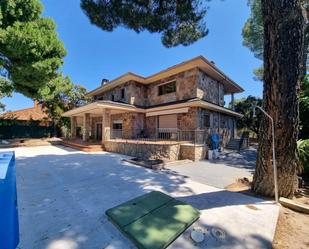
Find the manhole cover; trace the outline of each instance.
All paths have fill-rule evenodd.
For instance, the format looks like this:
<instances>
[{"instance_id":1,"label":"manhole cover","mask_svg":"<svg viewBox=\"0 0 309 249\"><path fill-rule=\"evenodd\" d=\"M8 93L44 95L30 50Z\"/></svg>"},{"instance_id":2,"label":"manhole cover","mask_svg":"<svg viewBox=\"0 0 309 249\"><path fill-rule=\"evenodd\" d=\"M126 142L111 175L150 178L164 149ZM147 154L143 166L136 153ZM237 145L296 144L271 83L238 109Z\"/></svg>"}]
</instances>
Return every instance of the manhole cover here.
<instances>
[{"instance_id":1,"label":"manhole cover","mask_svg":"<svg viewBox=\"0 0 309 249\"><path fill-rule=\"evenodd\" d=\"M210 233L208 229L206 228L198 227L196 227L192 229L191 234L191 238L195 243L199 243L204 242L202 241L209 239L206 237L208 237Z\"/></svg>"},{"instance_id":2,"label":"manhole cover","mask_svg":"<svg viewBox=\"0 0 309 249\"><path fill-rule=\"evenodd\" d=\"M216 239L221 241L226 239L226 234L222 229L216 228L212 228L211 232L214 238L216 238Z\"/></svg>"}]
</instances>

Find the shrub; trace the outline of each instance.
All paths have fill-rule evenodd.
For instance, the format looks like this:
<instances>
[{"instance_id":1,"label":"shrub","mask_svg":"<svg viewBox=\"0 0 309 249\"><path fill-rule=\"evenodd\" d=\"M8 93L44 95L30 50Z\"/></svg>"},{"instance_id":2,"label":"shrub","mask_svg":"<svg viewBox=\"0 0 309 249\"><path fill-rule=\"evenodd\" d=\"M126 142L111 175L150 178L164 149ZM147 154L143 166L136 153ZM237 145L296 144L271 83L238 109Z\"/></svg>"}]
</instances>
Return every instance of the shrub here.
<instances>
[{"instance_id":1,"label":"shrub","mask_svg":"<svg viewBox=\"0 0 309 249\"><path fill-rule=\"evenodd\" d=\"M309 139L305 139L307 140L299 140L297 144L298 158L299 156L301 167L302 165L303 171L305 174L309 174Z\"/></svg>"}]
</instances>

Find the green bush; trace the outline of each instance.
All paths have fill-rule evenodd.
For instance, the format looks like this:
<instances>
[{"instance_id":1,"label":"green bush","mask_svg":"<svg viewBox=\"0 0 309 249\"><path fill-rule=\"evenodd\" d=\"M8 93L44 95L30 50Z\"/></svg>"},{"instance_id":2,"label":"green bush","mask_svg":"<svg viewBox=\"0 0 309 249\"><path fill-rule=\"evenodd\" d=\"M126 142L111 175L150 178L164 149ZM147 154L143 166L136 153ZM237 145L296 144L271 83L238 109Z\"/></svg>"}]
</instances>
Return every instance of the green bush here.
<instances>
[{"instance_id":1,"label":"green bush","mask_svg":"<svg viewBox=\"0 0 309 249\"><path fill-rule=\"evenodd\" d=\"M297 144L298 152L298 156L300 160L301 166L302 164L303 171L305 174L309 174L309 139L305 139L307 140L299 140Z\"/></svg>"}]
</instances>

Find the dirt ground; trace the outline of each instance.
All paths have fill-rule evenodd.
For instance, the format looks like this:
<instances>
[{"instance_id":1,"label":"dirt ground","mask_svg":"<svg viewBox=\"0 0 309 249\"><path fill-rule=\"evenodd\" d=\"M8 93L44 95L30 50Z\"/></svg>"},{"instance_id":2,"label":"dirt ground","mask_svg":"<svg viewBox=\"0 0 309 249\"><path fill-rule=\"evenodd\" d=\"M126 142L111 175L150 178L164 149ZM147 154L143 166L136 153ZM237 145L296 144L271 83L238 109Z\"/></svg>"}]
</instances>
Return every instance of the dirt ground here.
<instances>
[{"instance_id":1,"label":"dirt ground","mask_svg":"<svg viewBox=\"0 0 309 249\"><path fill-rule=\"evenodd\" d=\"M287 208L281 206L274 239L272 244L273 249L309 249L309 215L297 212ZM244 178L245 179L239 179L234 183L226 187L227 190L234 192L241 192L245 194L254 195L254 193L250 191L251 186L250 181ZM303 204L309 205L309 189L305 188L300 191L299 192L294 199L294 201L299 202Z\"/></svg>"},{"instance_id":2,"label":"dirt ground","mask_svg":"<svg viewBox=\"0 0 309 249\"><path fill-rule=\"evenodd\" d=\"M299 213L283 207L281 207L276 230L275 236L273 242L273 249L305 249L309 248L309 215Z\"/></svg>"}]
</instances>

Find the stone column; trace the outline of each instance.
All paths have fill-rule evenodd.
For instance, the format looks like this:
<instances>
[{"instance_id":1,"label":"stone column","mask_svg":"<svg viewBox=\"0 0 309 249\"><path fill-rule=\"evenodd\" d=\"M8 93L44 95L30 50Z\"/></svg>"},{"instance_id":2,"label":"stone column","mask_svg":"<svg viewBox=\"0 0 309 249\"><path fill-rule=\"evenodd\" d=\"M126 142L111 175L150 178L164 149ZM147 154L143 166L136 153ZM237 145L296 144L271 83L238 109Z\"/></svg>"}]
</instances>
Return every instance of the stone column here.
<instances>
[{"instance_id":1,"label":"stone column","mask_svg":"<svg viewBox=\"0 0 309 249\"><path fill-rule=\"evenodd\" d=\"M71 128L71 136L74 140L76 137L76 128L77 124L76 117L72 116L71 118L70 116Z\"/></svg>"},{"instance_id":2,"label":"stone column","mask_svg":"<svg viewBox=\"0 0 309 249\"><path fill-rule=\"evenodd\" d=\"M106 141L110 140L111 136L110 119L110 110L104 108L102 114L102 143L104 143Z\"/></svg>"},{"instance_id":3,"label":"stone column","mask_svg":"<svg viewBox=\"0 0 309 249\"><path fill-rule=\"evenodd\" d=\"M83 141L87 141L89 138L89 132L91 128L90 125L90 115L89 113L85 113L83 117Z\"/></svg>"},{"instance_id":4,"label":"stone column","mask_svg":"<svg viewBox=\"0 0 309 249\"><path fill-rule=\"evenodd\" d=\"M231 102L232 110L234 111L235 110L234 99L234 93L231 93Z\"/></svg>"}]
</instances>

